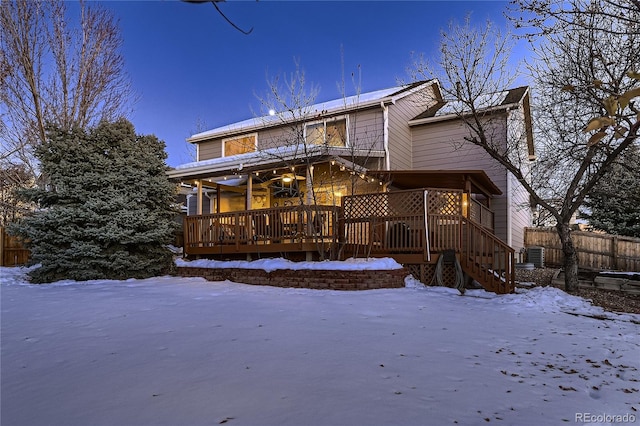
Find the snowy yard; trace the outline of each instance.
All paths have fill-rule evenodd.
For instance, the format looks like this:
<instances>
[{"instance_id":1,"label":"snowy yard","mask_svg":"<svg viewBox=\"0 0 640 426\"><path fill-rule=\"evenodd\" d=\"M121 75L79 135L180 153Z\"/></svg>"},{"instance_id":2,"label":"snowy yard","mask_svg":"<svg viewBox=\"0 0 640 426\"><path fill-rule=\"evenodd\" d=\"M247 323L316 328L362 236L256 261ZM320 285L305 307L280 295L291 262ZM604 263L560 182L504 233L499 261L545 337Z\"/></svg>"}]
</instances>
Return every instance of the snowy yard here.
<instances>
[{"instance_id":1,"label":"snowy yard","mask_svg":"<svg viewBox=\"0 0 640 426\"><path fill-rule=\"evenodd\" d=\"M1 268L1 423L8 426L31 425L381 425L573 424L581 419L623 424L625 419L640 423L640 315L607 314L582 299L567 295L554 288L536 288L513 295L499 296L474 289L461 297L455 289L425 288L408 281L408 288L354 292L272 288L174 277L123 281L64 282L38 286L25 284L23 269Z\"/></svg>"}]
</instances>

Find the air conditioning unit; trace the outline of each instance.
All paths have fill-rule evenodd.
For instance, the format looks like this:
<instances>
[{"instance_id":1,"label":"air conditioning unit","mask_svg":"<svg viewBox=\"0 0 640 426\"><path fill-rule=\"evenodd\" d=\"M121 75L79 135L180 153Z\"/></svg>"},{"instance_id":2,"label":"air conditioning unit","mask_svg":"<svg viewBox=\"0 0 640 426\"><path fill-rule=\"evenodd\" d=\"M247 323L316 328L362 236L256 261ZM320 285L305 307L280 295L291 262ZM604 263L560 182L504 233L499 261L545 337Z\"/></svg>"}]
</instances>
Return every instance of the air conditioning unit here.
<instances>
[{"instance_id":1,"label":"air conditioning unit","mask_svg":"<svg viewBox=\"0 0 640 426\"><path fill-rule=\"evenodd\" d=\"M527 262L532 264L536 267L540 268L544 267L544 247L535 246L527 247Z\"/></svg>"}]
</instances>

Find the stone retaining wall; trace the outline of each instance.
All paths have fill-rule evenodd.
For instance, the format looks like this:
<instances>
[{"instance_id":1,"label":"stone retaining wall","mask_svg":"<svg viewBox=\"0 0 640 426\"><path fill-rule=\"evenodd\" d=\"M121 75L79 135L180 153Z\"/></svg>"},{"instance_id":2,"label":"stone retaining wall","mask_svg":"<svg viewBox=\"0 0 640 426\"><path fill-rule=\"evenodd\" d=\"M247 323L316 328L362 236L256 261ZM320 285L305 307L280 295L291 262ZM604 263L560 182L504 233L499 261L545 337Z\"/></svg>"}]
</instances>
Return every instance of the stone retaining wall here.
<instances>
[{"instance_id":1,"label":"stone retaining wall","mask_svg":"<svg viewBox=\"0 0 640 426\"><path fill-rule=\"evenodd\" d=\"M295 270L283 269L270 272L260 269L220 268L178 267L175 274L184 277L202 277L210 281L223 281L227 280L240 283L281 287L341 290L362 290L388 288L400 288L405 286L404 279L410 274L406 269L384 270Z\"/></svg>"}]
</instances>

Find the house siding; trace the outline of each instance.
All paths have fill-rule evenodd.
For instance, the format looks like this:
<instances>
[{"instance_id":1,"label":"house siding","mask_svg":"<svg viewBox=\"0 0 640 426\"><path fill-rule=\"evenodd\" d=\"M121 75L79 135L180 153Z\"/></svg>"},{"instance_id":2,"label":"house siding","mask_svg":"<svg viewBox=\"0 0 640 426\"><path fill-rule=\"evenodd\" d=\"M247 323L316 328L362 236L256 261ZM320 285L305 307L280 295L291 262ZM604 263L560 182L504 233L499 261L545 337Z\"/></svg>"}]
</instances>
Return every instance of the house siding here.
<instances>
[{"instance_id":1,"label":"house siding","mask_svg":"<svg viewBox=\"0 0 640 426\"><path fill-rule=\"evenodd\" d=\"M197 161L210 160L208 159L220 158L222 155L222 139L216 139L203 142L199 142L198 145L199 146L197 152L198 152Z\"/></svg>"},{"instance_id":2,"label":"house siding","mask_svg":"<svg viewBox=\"0 0 640 426\"><path fill-rule=\"evenodd\" d=\"M513 175L508 175L511 182L511 228L512 232L510 245L518 252L525 247L524 242L524 236L525 228L532 225L532 218L529 200L529 194Z\"/></svg>"},{"instance_id":3,"label":"house siding","mask_svg":"<svg viewBox=\"0 0 640 426\"><path fill-rule=\"evenodd\" d=\"M382 111L378 108L348 113L349 127L349 142L351 147L366 150L380 150L384 149L383 118ZM301 125L296 126L292 124L257 131L258 149L267 149L292 145L303 142L304 133ZM198 142L198 161L222 157L222 138ZM308 124L316 120L307 120Z\"/></svg>"},{"instance_id":4,"label":"house siding","mask_svg":"<svg viewBox=\"0 0 640 426\"><path fill-rule=\"evenodd\" d=\"M532 225L532 216L529 198L529 194L518 180L514 176L509 175L510 179L511 193L511 220L512 226L511 245L518 251L524 247L524 228ZM508 113L507 126L507 134L510 141L519 141L518 149L512 150L511 161L518 165L527 177L531 171L531 163L529 160L528 138L527 129L525 125L527 115L526 115L522 104L518 109L512 110Z\"/></svg>"},{"instance_id":5,"label":"house siding","mask_svg":"<svg viewBox=\"0 0 640 426\"><path fill-rule=\"evenodd\" d=\"M508 236L514 232L508 232L507 226L509 205L508 198L507 172L481 148L463 140L468 134L464 124L457 120L449 120L412 127L414 160L411 165L413 169L422 170L484 170L487 175L504 194L494 197L491 201L491 208L495 214L495 234L504 241L510 244ZM496 129L501 135L506 135L506 128L503 124L502 129ZM428 187L428 181L423 184Z\"/></svg>"},{"instance_id":6,"label":"house siding","mask_svg":"<svg viewBox=\"0 0 640 426\"><path fill-rule=\"evenodd\" d=\"M383 114L381 108L375 108L356 112L349 114L349 140L350 146L356 149L369 150L384 150L384 129Z\"/></svg>"},{"instance_id":7,"label":"house siding","mask_svg":"<svg viewBox=\"0 0 640 426\"><path fill-rule=\"evenodd\" d=\"M390 166L391 170L408 170L412 168L412 161L414 144L412 142L412 131L407 122L412 119L425 110L437 102L431 85L423 91L412 94L398 100L395 104L389 105L389 144Z\"/></svg>"}]
</instances>

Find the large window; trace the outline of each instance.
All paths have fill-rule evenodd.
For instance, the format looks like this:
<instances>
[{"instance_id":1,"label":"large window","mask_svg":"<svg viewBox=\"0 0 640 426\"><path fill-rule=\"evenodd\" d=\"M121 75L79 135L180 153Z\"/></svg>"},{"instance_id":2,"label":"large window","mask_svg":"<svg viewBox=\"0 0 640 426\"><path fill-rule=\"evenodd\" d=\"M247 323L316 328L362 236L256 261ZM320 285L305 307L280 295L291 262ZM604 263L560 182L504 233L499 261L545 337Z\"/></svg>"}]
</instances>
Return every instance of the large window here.
<instances>
[{"instance_id":1,"label":"large window","mask_svg":"<svg viewBox=\"0 0 640 426\"><path fill-rule=\"evenodd\" d=\"M222 155L226 157L234 155L247 153L256 151L257 141L257 134L253 134L247 135L225 139L223 141L223 151Z\"/></svg>"},{"instance_id":2,"label":"large window","mask_svg":"<svg viewBox=\"0 0 640 426\"><path fill-rule=\"evenodd\" d=\"M325 145L342 147L347 146L347 141L348 137L347 130L347 122L346 118L327 120L307 125L305 129L306 133L306 142L309 144Z\"/></svg>"}]
</instances>

